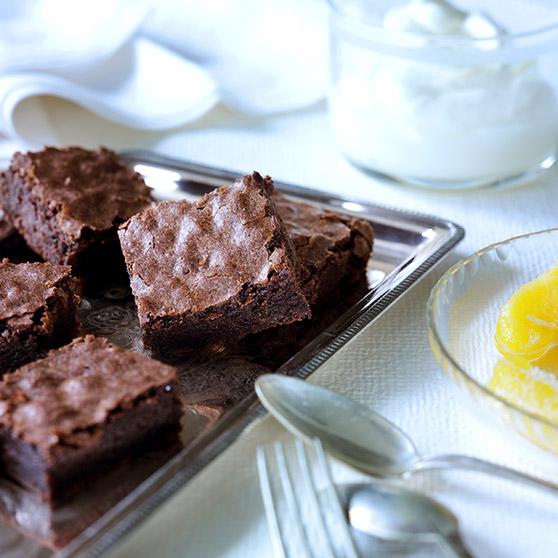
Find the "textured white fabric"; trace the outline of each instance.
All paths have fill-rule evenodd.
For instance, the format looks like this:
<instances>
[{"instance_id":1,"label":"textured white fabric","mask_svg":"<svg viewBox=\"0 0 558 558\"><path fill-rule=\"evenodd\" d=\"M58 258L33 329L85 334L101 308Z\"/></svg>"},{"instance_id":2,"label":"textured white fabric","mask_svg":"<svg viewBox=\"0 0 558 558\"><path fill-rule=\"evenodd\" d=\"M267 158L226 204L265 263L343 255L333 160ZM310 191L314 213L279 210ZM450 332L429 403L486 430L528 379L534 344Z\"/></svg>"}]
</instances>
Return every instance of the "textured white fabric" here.
<instances>
[{"instance_id":1,"label":"textured white fabric","mask_svg":"<svg viewBox=\"0 0 558 558\"><path fill-rule=\"evenodd\" d=\"M450 218L466 227L467 237L443 263L375 323L369 327L312 376L311 380L336 390L376 409L411 434L421 452L464 452L502 462L551 479L558 480L558 458L546 454L522 441L509 440L502 430L491 430L466 410L461 395L442 374L432 356L426 339L425 306L430 289L443 270L456 260L489 243L514 235L558 225L557 172L550 173L544 181L511 190L479 190L461 193L437 193L379 184L347 164L332 141L323 106L304 112L263 119L241 117L219 107L197 124L165 134L156 133L142 134L103 121L82 110L61 101L49 100L45 105L55 142L93 145L103 143L116 148L145 147L186 159L227 167L243 172L257 169L281 179L339 192L346 195ZM271 548L259 493L255 465L255 446L289 435L269 416L252 427L242 438L127 539L111 556L122 558L225 558L271 557ZM536 491L469 472L427 473L409 483L444 501L459 516L466 540L477 557L497 558L547 558L558 553L558 500ZM339 480L356 479L362 476L337 463L334 472ZM421 556L443 556L435 548L428 548Z\"/></svg>"}]
</instances>

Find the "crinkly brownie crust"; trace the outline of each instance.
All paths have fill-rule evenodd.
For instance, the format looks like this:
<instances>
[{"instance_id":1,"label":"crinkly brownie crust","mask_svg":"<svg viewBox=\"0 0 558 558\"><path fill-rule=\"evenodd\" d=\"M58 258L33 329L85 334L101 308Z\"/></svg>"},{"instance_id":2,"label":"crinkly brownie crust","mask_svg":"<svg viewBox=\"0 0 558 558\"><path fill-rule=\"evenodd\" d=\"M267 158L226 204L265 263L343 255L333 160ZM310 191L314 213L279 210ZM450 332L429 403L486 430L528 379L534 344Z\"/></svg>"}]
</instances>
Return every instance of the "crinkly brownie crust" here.
<instances>
[{"instance_id":1,"label":"crinkly brownie crust","mask_svg":"<svg viewBox=\"0 0 558 558\"><path fill-rule=\"evenodd\" d=\"M24 366L0 382L0 460L4 471L15 480L32 490L39 492L46 500L59 499L68 484L125 455L141 452L150 438L172 433L177 436L182 409L177 393L177 381L175 369L141 355L112 345L104 339L87 336L50 353L43 359Z\"/></svg>"},{"instance_id":2,"label":"crinkly brownie crust","mask_svg":"<svg viewBox=\"0 0 558 558\"><path fill-rule=\"evenodd\" d=\"M12 224L24 238L30 248L51 263L69 265L78 271L87 266L92 254L103 257L102 251L118 250L117 226L152 202L149 191L140 175L121 162L115 153L105 148L95 151L74 147L60 149L48 147L40 151L15 154L0 186L3 206Z\"/></svg>"},{"instance_id":3,"label":"crinkly brownie crust","mask_svg":"<svg viewBox=\"0 0 558 558\"><path fill-rule=\"evenodd\" d=\"M48 350L69 342L78 331L77 307L79 299L76 293L77 283L71 274L71 269L67 266L59 266L43 263L28 263L16 264L3 260L0 264L0 376L17 368L26 363L44 356Z\"/></svg>"},{"instance_id":4,"label":"crinkly brownie crust","mask_svg":"<svg viewBox=\"0 0 558 558\"><path fill-rule=\"evenodd\" d=\"M277 325L290 323L309 317L310 309L299 285L297 263L290 240L269 196L273 187L271 180L254 173L239 184L218 188L194 203L186 201L162 202L147 209L124 225L119 233L138 309L143 340L146 347L158 355L202 344L228 343L249 334Z\"/></svg>"}]
</instances>

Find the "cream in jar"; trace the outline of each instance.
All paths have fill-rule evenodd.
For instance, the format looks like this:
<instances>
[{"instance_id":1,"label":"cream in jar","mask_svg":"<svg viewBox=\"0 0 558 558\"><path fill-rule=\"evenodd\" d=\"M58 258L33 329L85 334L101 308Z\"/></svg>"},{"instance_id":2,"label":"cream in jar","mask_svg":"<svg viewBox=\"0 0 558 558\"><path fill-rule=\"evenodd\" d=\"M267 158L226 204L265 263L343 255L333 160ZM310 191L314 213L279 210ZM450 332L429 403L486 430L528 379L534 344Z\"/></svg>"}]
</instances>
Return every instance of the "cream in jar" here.
<instances>
[{"instance_id":1,"label":"cream in jar","mask_svg":"<svg viewBox=\"0 0 558 558\"><path fill-rule=\"evenodd\" d=\"M558 105L552 87L543 80L534 61L511 64L444 65L379 54L355 45L343 50L339 73L330 96L330 112L334 129L344 152L356 163L379 172L416 182L423 181L484 183L520 174L555 156L558 139ZM463 12L443 0L413 0L409 4L388 10L383 21L383 29L395 32L410 32L425 39L422 48L442 48L430 46L428 39L439 35L473 39L492 39L478 41L478 49L498 49L507 32L485 14Z\"/></svg>"}]
</instances>

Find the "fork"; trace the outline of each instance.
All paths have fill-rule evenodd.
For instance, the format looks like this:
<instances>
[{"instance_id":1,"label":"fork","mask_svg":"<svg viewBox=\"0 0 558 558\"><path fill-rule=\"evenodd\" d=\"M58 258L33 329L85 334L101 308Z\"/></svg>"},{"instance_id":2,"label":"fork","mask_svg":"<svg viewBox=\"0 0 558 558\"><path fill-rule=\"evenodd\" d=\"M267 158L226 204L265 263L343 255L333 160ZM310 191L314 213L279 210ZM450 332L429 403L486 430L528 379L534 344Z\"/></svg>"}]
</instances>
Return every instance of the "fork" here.
<instances>
[{"instance_id":1,"label":"fork","mask_svg":"<svg viewBox=\"0 0 558 558\"><path fill-rule=\"evenodd\" d=\"M282 443L278 442L267 448L260 446L257 450L257 463L261 490L273 547L276 558L359 558L357 553L325 453L319 440L313 440L312 445L315 454L316 468L311 468L308 452L304 444L298 438L294 444L296 459L289 459Z\"/></svg>"}]
</instances>

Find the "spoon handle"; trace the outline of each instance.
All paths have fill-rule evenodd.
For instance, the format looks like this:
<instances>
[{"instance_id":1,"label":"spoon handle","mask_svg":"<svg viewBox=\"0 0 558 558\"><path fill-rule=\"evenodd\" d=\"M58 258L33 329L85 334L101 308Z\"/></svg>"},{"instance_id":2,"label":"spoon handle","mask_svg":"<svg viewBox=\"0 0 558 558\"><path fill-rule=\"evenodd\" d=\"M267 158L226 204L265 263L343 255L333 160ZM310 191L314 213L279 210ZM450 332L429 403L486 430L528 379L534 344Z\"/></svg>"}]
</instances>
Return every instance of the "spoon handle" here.
<instances>
[{"instance_id":1,"label":"spoon handle","mask_svg":"<svg viewBox=\"0 0 558 558\"><path fill-rule=\"evenodd\" d=\"M474 457L462 455L453 455L449 454L423 458L413 467L413 472L421 470L438 469L449 469L453 468L471 470L493 475L497 477L518 482L527 485L545 489L551 493L558 496L558 485L549 481L535 477L508 467L487 461Z\"/></svg>"},{"instance_id":2,"label":"spoon handle","mask_svg":"<svg viewBox=\"0 0 558 558\"><path fill-rule=\"evenodd\" d=\"M448 555L457 558L474 558L471 553L465 545L459 533L455 531L455 533L445 536L439 538L439 543L440 545Z\"/></svg>"}]
</instances>

